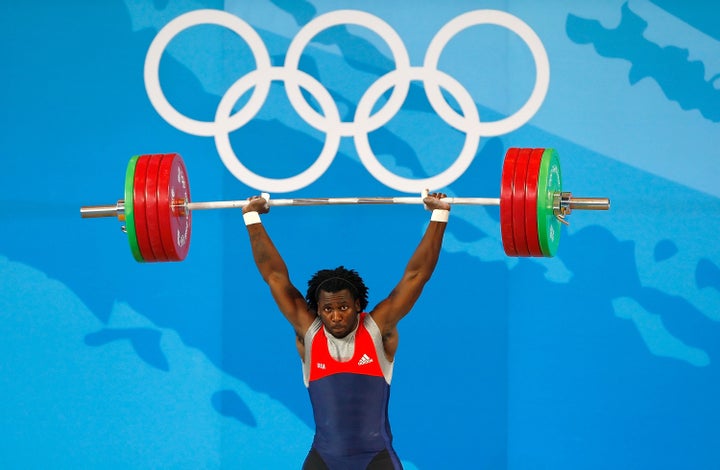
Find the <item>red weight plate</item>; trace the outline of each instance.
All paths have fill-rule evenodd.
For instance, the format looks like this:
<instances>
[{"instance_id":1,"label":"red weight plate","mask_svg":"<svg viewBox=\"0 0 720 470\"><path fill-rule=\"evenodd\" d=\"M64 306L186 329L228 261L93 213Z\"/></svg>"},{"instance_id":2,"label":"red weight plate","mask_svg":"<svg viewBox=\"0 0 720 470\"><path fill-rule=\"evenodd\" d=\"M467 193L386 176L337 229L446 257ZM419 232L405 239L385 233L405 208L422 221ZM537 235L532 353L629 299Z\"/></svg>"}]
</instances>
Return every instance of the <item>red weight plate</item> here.
<instances>
[{"instance_id":1,"label":"red weight plate","mask_svg":"<svg viewBox=\"0 0 720 470\"><path fill-rule=\"evenodd\" d=\"M154 255L155 261L167 261L168 259L163 246L160 230L157 203L157 194L159 171L163 155L151 155L148 159L147 173L145 191L145 200L147 231L149 242Z\"/></svg>"},{"instance_id":2,"label":"red weight plate","mask_svg":"<svg viewBox=\"0 0 720 470\"><path fill-rule=\"evenodd\" d=\"M133 206L136 236L139 248L144 262L151 262L155 261L153 252L149 242L146 218L145 189L147 171L148 155L142 155L137 160L134 177L133 192Z\"/></svg>"},{"instance_id":3,"label":"red weight plate","mask_svg":"<svg viewBox=\"0 0 720 470\"><path fill-rule=\"evenodd\" d=\"M176 208L175 204L184 201L190 202L190 192L188 176L183 160L178 154L166 154L161 162L158 180L157 198L158 218L162 243L169 261L182 261L187 255L189 248L191 232L191 212L184 213Z\"/></svg>"},{"instance_id":4,"label":"red weight plate","mask_svg":"<svg viewBox=\"0 0 720 470\"><path fill-rule=\"evenodd\" d=\"M513 207L512 203L513 195L513 187L515 167L519 148L511 148L507 150L503 165L501 180L500 203L500 221L502 242L505 253L509 256L517 256L517 253L514 241L513 232Z\"/></svg>"},{"instance_id":5,"label":"red weight plate","mask_svg":"<svg viewBox=\"0 0 720 470\"><path fill-rule=\"evenodd\" d=\"M525 183L530 152L532 150L528 148L521 148L518 153L514 173L512 205L513 235L517 256L526 257L530 255L526 238L525 227Z\"/></svg>"},{"instance_id":6,"label":"red weight plate","mask_svg":"<svg viewBox=\"0 0 720 470\"><path fill-rule=\"evenodd\" d=\"M538 181L540 166L545 148L534 149L530 152L526 178L525 181L525 228L527 245L530 256L536 257L540 257L544 256L540 245L538 233L537 208Z\"/></svg>"}]
</instances>

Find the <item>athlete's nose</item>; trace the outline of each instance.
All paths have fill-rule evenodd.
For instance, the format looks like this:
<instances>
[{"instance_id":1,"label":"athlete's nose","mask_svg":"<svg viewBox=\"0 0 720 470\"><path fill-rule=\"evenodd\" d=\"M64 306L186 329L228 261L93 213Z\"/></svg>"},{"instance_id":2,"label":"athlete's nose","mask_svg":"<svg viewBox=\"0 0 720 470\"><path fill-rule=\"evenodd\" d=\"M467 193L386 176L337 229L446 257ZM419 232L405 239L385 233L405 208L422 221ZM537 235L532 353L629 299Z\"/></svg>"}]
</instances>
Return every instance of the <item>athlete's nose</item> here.
<instances>
[{"instance_id":1,"label":"athlete's nose","mask_svg":"<svg viewBox=\"0 0 720 470\"><path fill-rule=\"evenodd\" d=\"M334 323L340 323L342 320L342 316L338 309L333 309L330 316L330 321Z\"/></svg>"}]
</instances>

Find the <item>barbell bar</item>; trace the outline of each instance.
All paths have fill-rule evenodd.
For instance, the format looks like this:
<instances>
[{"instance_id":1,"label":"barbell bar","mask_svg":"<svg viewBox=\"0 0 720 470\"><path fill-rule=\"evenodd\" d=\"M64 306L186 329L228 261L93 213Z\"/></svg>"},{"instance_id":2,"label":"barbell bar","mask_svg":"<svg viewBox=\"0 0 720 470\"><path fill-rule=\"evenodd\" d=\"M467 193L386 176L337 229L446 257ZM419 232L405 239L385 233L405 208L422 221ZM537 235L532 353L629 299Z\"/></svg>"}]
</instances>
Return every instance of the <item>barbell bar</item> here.
<instances>
[{"instance_id":1,"label":"barbell bar","mask_svg":"<svg viewBox=\"0 0 720 470\"><path fill-rule=\"evenodd\" d=\"M84 206L79 209L82 218L116 217L123 222L133 256L139 262L183 261L187 255L190 241L192 212L196 210L243 208L249 200L191 202L188 172L179 154L136 155L130 159L126 172L124 198L113 205ZM506 153L501 176L501 193L499 198L467 197L449 197L444 199L452 205L471 205L500 206L500 225L504 251L508 256L527 257L553 257L556 253L559 242L561 224L568 224L566 217L574 210L610 210L609 198L573 197L571 193L562 191L559 159L555 149L533 148L510 148ZM267 204L274 206L358 205L367 204L423 204L423 197L338 197L334 198L312 198L270 199Z\"/></svg>"}]
</instances>

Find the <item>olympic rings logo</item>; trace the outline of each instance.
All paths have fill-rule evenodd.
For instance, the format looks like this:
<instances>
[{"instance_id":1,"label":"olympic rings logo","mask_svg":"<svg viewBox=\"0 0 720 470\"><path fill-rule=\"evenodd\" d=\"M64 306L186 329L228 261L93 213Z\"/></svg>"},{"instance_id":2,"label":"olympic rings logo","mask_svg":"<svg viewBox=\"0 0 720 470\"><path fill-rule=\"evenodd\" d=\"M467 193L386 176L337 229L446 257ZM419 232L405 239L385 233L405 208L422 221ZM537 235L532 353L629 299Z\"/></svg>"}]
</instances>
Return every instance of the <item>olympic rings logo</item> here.
<instances>
[{"instance_id":1,"label":"olympic rings logo","mask_svg":"<svg viewBox=\"0 0 720 470\"><path fill-rule=\"evenodd\" d=\"M269 53L258 33L247 23L235 15L219 10L204 9L190 12L177 17L160 30L150 45L145 59L144 78L147 93L152 104L161 117L179 130L193 135L214 137L218 152L224 164L237 179L256 189L272 192L290 192L310 185L326 171L338 151L342 137L352 137L362 163L375 178L390 188L415 194L423 188L445 188L463 174L473 160L481 138L506 134L524 125L540 108L549 87L549 61L544 46L535 32L519 18L498 10L476 10L461 14L444 25L436 34L428 47L423 66L411 66L409 56L402 40L393 28L381 19L369 13L355 10L340 10L321 15L306 24L290 43L283 67L272 66ZM454 36L468 27L483 24L498 25L514 32L528 45L535 64L535 84L530 96L523 106L512 115L493 122L482 122L476 105L469 93L457 80L437 68L442 50ZM202 24L222 26L234 32L248 44L256 63L256 69L239 78L225 93L217 108L214 121L199 121L181 114L167 100L160 85L159 68L161 56L172 39L185 29ZM429 102L436 113L452 127L466 134L465 142L457 158L448 168L436 175L425 179L405 178L392 173L380 163L370 146L369 133L387 124L404 104L412 81L422 81ZM240 162L231 146L229 134L245 125L256 116L266 99L273 81L283 81L289 101L300 117L312 127L327 135L319 156L311 166L298 174L287 178L269 178L253 173ZM355 25L365 27L379 35L390 48L396 68L377 79L361 96L352 122L341 121L339 110L330 93L318 80L298 68L301 55L313 38L325 29L340 25ZM462 115L455 111L444 99L441 88L450 93L459 105ZM317 112L303 97L301 88L313 96L324 114ZM244 107L233 114L233 106L252 87L252 92ZM391 87L392 91L386 103L373 114L374 105Z\"/></svg>"}]
</instances>

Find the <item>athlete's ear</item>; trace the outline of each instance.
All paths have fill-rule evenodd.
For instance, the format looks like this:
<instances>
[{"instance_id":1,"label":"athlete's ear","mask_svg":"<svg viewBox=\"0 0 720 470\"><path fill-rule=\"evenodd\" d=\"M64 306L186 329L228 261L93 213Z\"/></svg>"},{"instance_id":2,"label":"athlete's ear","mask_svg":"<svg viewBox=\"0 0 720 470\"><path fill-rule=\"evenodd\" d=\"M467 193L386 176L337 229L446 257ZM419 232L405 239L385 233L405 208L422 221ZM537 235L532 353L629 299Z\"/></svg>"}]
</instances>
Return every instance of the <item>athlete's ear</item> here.
<instances>
[{"instance_id":1,"label":"athlete's ear","mask_svg":"<svg viewBox=\"0 0 720 470\"><path fill-rule=\"evenodd\" d=\"M355 309L359 314L362 310L361 309L361 304L359 299L355 299Z\"/></svg>"}]
</instances>

